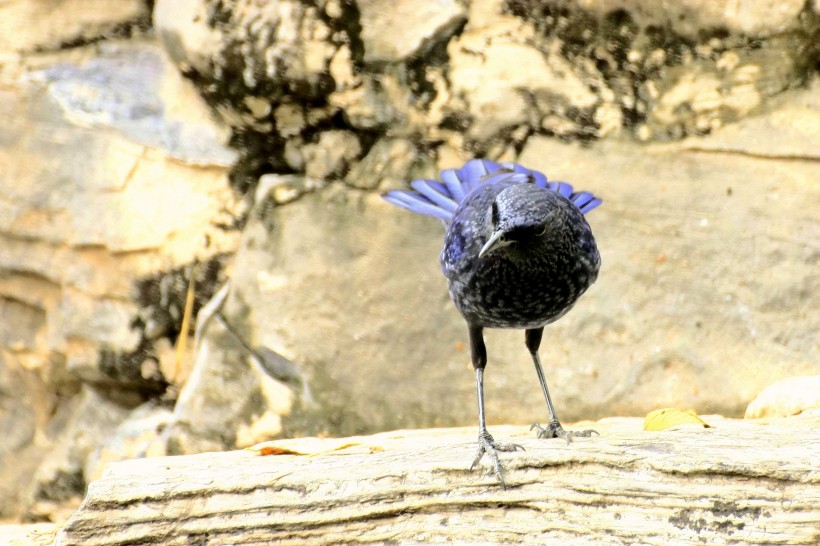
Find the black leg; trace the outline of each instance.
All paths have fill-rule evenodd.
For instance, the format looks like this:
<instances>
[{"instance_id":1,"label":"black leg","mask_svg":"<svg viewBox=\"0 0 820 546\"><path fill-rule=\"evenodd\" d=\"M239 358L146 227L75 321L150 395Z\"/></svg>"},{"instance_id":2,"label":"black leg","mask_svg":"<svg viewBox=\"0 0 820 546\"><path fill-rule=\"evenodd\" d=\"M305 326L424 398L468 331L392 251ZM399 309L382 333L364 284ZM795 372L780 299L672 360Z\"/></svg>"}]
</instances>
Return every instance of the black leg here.
<instances>
[{"instance_id":1,"label":"black leg","mask_svg":"<svg viewBox=\"0 0 820 546\"><path fill-rule=\"evenodd\" d=\"M538 438L565 438L568 444L572 437L588 437L598 432L591 430L586 430L578 432L566 432L561 425L557 417L549 392L541 364L538 352L541 343L543 332L543 328L529 329L525 331L525 342L533 360L538 378L547 406L550 421L546 428L537 423L533 423L531 427L538 430L537 435Z\"/></svg>"},{"instance_id":2,"label":"black leg","mask_svg":"<svg viewBox=\"0 0 820 546\"><path fill-rule=\"evenodd\" d=\"M504 489L506 488L498 455L498 451L512 451L523 450L522 446L515 444L497 444L487 430L486 425L483 386L483 373L487 360L486 348L483 338L483 328L470 326L469 332L472 362L475 370L479 418L478 452L471 466L471 470L477 465L485 453L489 456L493 464L495 474Z\"/></svg>"}]
</instances>

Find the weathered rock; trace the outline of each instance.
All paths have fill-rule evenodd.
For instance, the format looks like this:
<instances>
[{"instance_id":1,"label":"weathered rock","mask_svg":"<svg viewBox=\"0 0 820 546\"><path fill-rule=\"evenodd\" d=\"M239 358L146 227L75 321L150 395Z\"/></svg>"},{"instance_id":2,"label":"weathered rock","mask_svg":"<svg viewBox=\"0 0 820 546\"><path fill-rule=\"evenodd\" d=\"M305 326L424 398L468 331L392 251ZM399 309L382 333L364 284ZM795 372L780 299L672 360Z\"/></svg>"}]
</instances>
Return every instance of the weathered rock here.
<instances>
[{"instance_id":1,"label":"weathered rock","mask_svg":"<svg viewBox=\"0 0 820 546\"><path fill-rule=\"evenodd\" d=\"M520 442L528 451L503 455L507 487L503 490L485 466L470 472L468 467L475 445L475 428L401 431L327 441L315 438L281 441L265 446L273 455L265 457L249 451L130 461L113 465L102 479L90 485L87 499L59 534L55 545L110 546L127 542L176 546L204 540L213 545L274 543L289 544L513 544L522 542L537 544L602 545L639 544L816 544L820 537L820 477L815 469L820 452L820 418L794 418L756 422L709 417L715 428L644 432L640 418L608 418L594 424L602 436L566 443L560 440L538 440L525 427L495 427L496 437Z\"/></svg>"},{"instance_id":2,"label":"weathered rock","mask_svg":"<svg viewBox=\"0 0 820 546\"><path fill-rule=\"evenodd\" d=\"M557 376L556 389L570 394L571 405L586 406L589 400L607 404L614 412L643 412L653 405L693 407L702 412L742 413L747 402L766 385L785 377L812 373L820 356L816 342L817 320L816 255L811 242L820 238L820 227L812 211L820 205L818 189L810 182L820 174L816 161L749 157L745 154L685 152L679 146L634 148L612 141L588 149L533 138L522 153L521 161L604 195L604 206L589 218L602 252L603 266L598 283L582 303L589 314L584 317L576 310L552 328L557 340L567 340L557 355L543 357L548 363L584 344L583 358L601 364L600 369L587 368L589 384L579 377Z\"/></svg>"},{"instance_id":3,"label":"weathered rock","mask_svg":"<svg viewBox=\"0 0 820 546\"><path fill-rule=\"evenodd\" d=\"M140 0L117 0L113 2L106 0L7 0L0 9L0 55L9 51L16 52L24 52L58 49L62 46L92 41L108 34L115 34L127 29L129 25L146 26L150 15L147 4Z\"/></svg>"},{"instance_id":4,"label":"weathered rock","mask_svg":"<svg viewBox=\"0 0 820 546\"><path fill-rule=\"evenodd\" d=\"M51 546L54 542L57 533L59 528L56 524L48 523L36 523L38 524L16 525L0 525L0 542L9 546Z\"/></svg>"},{"instance_id":5,"label":"weathered rock","mask_svg":"<svg viewBox=\"0 0 820 546\"><path fill-rule=\"evenodd\" d=\"M143 330L151 316L140 296L151 292L139 283L198 260L208 262L234 248L238 236L216 224L232 225L235 199L228 182L228 169L237 154L225 146L226 130L214 122L204 103L153 43L136 41L104 44L40 56L32 67L21 63L19 76L5 80L0 96L0 308L0 358L8 371L4 389L14 393L15 407L0 407L0 418L13 452L0 452L0 483L4 483L0 514L19 514L23 507L17 500L21 491L30 490L29 513L47 515L53 504L83 492L83 462L77 453L54 455L37 471L41 459L50 456L37 441L49 426L51 442L62 442L59 428L84 417L70 399L78 390L78 379L96 385L104 395L114 398L107 419L126 419L131 406L165 389L169 379L161 375L153 345L159 335L175 335L152 326L151 336ZM35 475L38 483L24 483ZM152 305L164 304L158 296ZM89 443L82 450L97 449Z\"/></svg>"},{"instance_id":6,"label":"weathered rock","mask_svg":"<svg viewBox=\"0 0 820 546\"><path fill-rule=\"evenodd\" d=\"M361 38L364 48L364 61L369 63L378 62L394 62L403 61L415 56L422 55L439 41L446 41L466 19L466 10L462 4L454 0L421 0L414 2L396 2L392 0L359 0L357 4L360 14L359 23L362 27Z\"/></svg>"},{"instance_id":7,"label":"weathered rock","mask_svg":"<svg viewBox=\"0 0 820 546\"><path fill-rule=\"evenodd\" d=\"M305 194L322 188L327 185L328 181L324 180L308 178L301 175L289 175L267 174L260 177L255 194L255 202L261 202L270 199L275 205L282 205L295 200Z\"/></svg>"},{"instance_id":8,"label":"weathered rock","mask_svg":"<svg viewBox=\"0 0 820 546\"><path fill-rule=\"evenodd\" d=\"M806 4L800 0L741 1L723 0L712 1L706 0L686 0L660 6L651 0L577 0L578 5L599 17L621 10L633 14L640 24L647 25L652 24L668 26L676 33L692 38L698 38L698 33L708 27L723 28L730 32L764 36L769 36L793 29L798 25L798 17Z\"/></svg>"},{"instance_id":9,"label":"weathered rock","mask_svg":"<svg viewBox=\"0 0 820 546\"><path fill-rule=\"evenodd\" d=\"M304 136L285 145L280 138L260 138L258 144L276 165L280 160L302 173L309 162L292 161L293 147L314 140L314 132L328 129L326 124L307 121L303 113L314 108L345 120L341 127L446 143L457 148L467 147L499 157L515 153L529 134L538 133L585 140L613 136L626 129L643 140L672 139L708 132L764 108L767 99L807 80L817 57L818 16L796 0L776 5L769 16L738 3L691 0L669 9L643 0L576 2L476 0L466 6L448 1L398 2L364 0L352 11L345 3L329 2L315 6L292 0L265 7L243 0L234 0L210 6L203 0L188 0L182 3L160 2L155 17L159 32L178 64L192 77L232 126L263 135Z\"/></svg>"},{"instance_id":10,"label":"weathered rock","mask_svg":"<svg viewBox=\"0 0 820 546\"><path fill-rule=\"evenodd\" d=\"M121 397L115 401L103 396L92 388L86 386L79 396L73 399L71 404L63 406L49 425L49 434L45 445L39 443L38 448L46 453L37 469L23 499L27 517L39 519L52 517L52 512L59 511L63 504L81 498L85 486L84 468L87 458L107 441L110 434L129 412L125 404L127 397Z\"/></svg>"},{"instance_id":11,"label":"weathered rock","mask_svg":"<svg viewBox=\"0 0 820 546\"><path fill-rule=\"evenodd\" d=\"M503 130L520 125L543 128L563 136L573 136L588 130L581 125L572 122L567 114L570 109L584 112L583 116L591 120L600 99L589 87L580 73L564 59L532 45L536 33L534 27L515 18L507 17L490 29L481 28L467 32L451 43L448 52L451 58L450 71L453 93L464 98L473 119L469 135L476 140L487 140Z\"/></svg>"},{"instance_id":12,"label":"weathered rock","mask_svg":"<svg viewBox=\"0 0 820 546\"><path fill-rule=\"evenodd\" d=\"M547 329L542 355L561 416L573 419L610 413L643 413L657 406L695 407L699 412L742 413L750 399L765 386L780 378L812 372L820 356L814 338L818 325L810 310L818 308L814 255L810 242L820 238L820 227L813 216L819 196L812 182L819 175L816 161L796 161L791 153L782 160L689 151L682 145L645 146L620 142L599 143L589 148L530 137L519 160L603 196L605 205L589 216L604 258L600 280L572 313ZM246 228L233 277L235 284L226 306L225 318L249 344L264 346L302 366L317 403L314 413L329 433L473 422L476 416L463 321L450 304L437 262L443 231L437 222L386 207L378 197L332 186L253 218ZM489 419L510 422L532 421L544 413L520 333L489 332L488 403Z\"/></svg>"},{"instance_id":13,"label":"weathered rock","mask_svg":"<svg viewBox=\"0 0 820 546\"><path fill-rule=\"evenodd\" d=\"M693 134L704 134L762 108L766 100L808 79L817 53L818 18L797 2L782 3L769 14L730 2L682 2L667 10L659 4L640 1L576 2L559 4L537 0L532 2L506 2L511 12L531 22L537 30L535 44L541 51L560 52L590 89L600 90L601 107L607 106L592 119L583 112L570 111L569 121L583 124L591 136L613 133L618 119L612 104L620 109L622 125L643 140L676 138ZM708 25L703 17L713 18ZM595 80L604 81L603 88Z\"/></svg>"},{"instance_id":14,"label":"weathered rock","mask_svg":"<svg viewBox=\"0 0 820 546\"><path fill-rule=\"evenodd\" d=\"M764 389L749 405L746 410L745 417L750 419L770 417L787 417L811 413L820 414L820 376L805 376L784 379Z\"/></svg>"},{"instance_id":15,"label":"weathered rock","mask_svg":"<svg viewBox=\"0 0 820 546\"><path fill-rule=\"evenodd\" d=\"M4 351L0 351L0 390L4 401L0 409L0 426L4 432L4 440L0 446L0 460L3 464L0 468L0 514L9 515L18 515L21 510L21 493L29 484L39 460L32 446L36 434L45 419L45 414L51 409L48 389L38 384L36 373L23 368L19 360ZM35 385L35 388L22 388L27 385ZM12 317L10 313L2 317Z\"/></svg>"},{"instance_id":16,"label":"weathered rock","mask_svg":"<svg viewBox=\"0 0 820 546\"><path fill-rule=\"evenodd\" d=\"M86 484L100 478L108 463L149 456L160 456L168 454L167 448L164 444L162 433L172 418L172 411L153 400L137 407L127 415L114 430L109 432L103 440L99 442L84 460L83 469L83 478Z\"/></svg>"},{"instance_id":17,"label":"weathered rock","mask_svg":"<svg viewBox=\"0 0 820 546\"><path fill-rule=\"evenodd\" d=\"M267 114L286 95L293 94L309 100L319 100L332 91L333 83L327 72L335 55L345 41L344 34L328 25L334 20L318 7L294 0L263 4L244 0L233 0L210 5L205 2L162 0L157 3L154 19L160 38L169 50L172 57L185 72L210 85L209 98L220 105L219 111L233 126L249 127L266 132L273 129Z\"/></svg>"},{"instance_id":18,"label":"weathered rock","mask_svg":"<svg viewBox=\"0 0 820 546\"><path fill-rule=\"evenodd\" d=\"M200 0L160 0L155 2L153 17L154 28L159 39L172 60L184 71L191 69L204 72L208 69L208 62L218 53L220 46L220 32L211 26L204 24L210 20L208 5Z\"/></svg>"},{"instance_id":19,"label":"weathered rock","mask_svg":"<svg viewBox=\"0 0 820 546\"><path fill-rule=\"evenodd\" d=\"M394 212L376 195L333 185L263 215L254 214L244 231L242 248L237 255L231 290L224 311L226 321L249 346L267 348L300 366L314 395L316 405L306 409L313 417L303 423L299 416L289 431L308 429L317 433L352 433L363 430L452 423L472 410L473 404L455 410L458 400L469 395L470 382L464 352L455 348L464 330L451 307L436 263L441 234L438 223ZM236 355L213 353L209 365L235 367ZM459 370L465 374L465 382L452 381ZM421 316L414 315L418 309L426 310ZM443 342L432 343L433 336Z\"/></svg>"},{"instance_id":20,"label":"weathered rock","mask_svg":"<svg viewBox=\"0 0 820 546\"><path fill-rule=\"evenodd\" d=\"M331 94L328 98L329 103L343 112L345 120L352 127L359 130L368 131L376 130L384 131L390 128L400 134L405 132L409 122L410 113L407 106L411 97L409 90L402 86L396 74L389 71L379 75L378 82L374 79L366 79L358 86L345 88Z\"/></svg>"},{"instance_id":21,"label":"weathered rock","mask_svg":"<svg viewBox=\"0 0 820 546\"><path fill-rule=\"evenodd\" d=\"M304 172L308 177L318 179L330 179L337 178L346 171L350 163L360 155L361 147L358 137L352 131L326 131L321 133L315 143L306 143L298 139L288 141L285 148L285 159L292 168Z\"/></svg>"},{"instance_id":22,"label":"weathered rock","mask_svg":"<svg viewBox=\"0 0 820 546\"><path fill-rule=\"evenodd\" d=\"M180 101L186 89L155 46L150 44L104 46L96 59L74 63L73 56L22 78L16 85L17 93L8 92L12 111L25 108L31 117L4 117L0 164L4 165L0 186L4 204L0 213L0 269L5 273L0 288L7 301L17 301L16 307L33 310L27 315L18 312L13 344L38 342L26 350L42 362L56 362L49 355L56 352L67 369L87 381L139 387L147 381L153 390L160 387L163 379L145 375L139 354L122 360L116 354L131 355L146 349L141 333L133 327L139 311L133 300L136 280L161 269L231 248L234 237L212 225L233 198L227 183L227 167L236 155L219 142L220 135L197 98L189 95L187 108ZM172 98L165 100L159 91L169 92ZM203 236L211 238L206 248Z\"/></svg>"},{"instance_id":23,"label":"weathered rock","mask_svg":"<svg viewBox=\"0 0 820 546\"><path fill-rule=\"evenodd\" d=\"M687 149L722 153L740 153L754 156L771 158L816 160L820 159L820 147L815 143L820 132L820 79L815 78L808 88L788 91L777 98L770 113L766 115L751 116L725 126L713 134L702 137L685 139L682 143Z\"/></svg>"},{"instance_id":24,"label":"weathered rock","mask_svg":"<svg viewBox=\"0 0 820 546\"><path fill-rule=\"evenodd\" d=\"M436 222L389 208L374 193L478 156L526 162L602 194L606 205L591 217L605 257L601 280L574 312L549 330L543 354L562 418L643 411L662 404L738 414L760 387L787 376L817 373L815 252L808 242L818 240L815 139L820 124L816 70L819 20L816 2L767 2L765 12L734 1L685 0L672 6L639 0L341 1L159 0L154 11L155 29L172 62L152 42L133 37L146 27L149 3L121 0L115 4L11 0L0 12L0 138L0 387L11 396L0 412L9 447L0 449L0 515L19 513L19 492L54 490L69 499L109 461L144 454L184 453L244 445L274 434L333 433L474 422L474 396L462 322L448 300L437 262L442 231ZM544 413L519 332L489 335L488 413L491 420L528 421ZM55 446L84 405L72 401L81 382L117 406L110 441L88 447L95 454L38 467L46 454L34 441L46 433ZM553 142L545 137L590 141L619 134L681 143L647 147L611 141L585 148ZM206 302L225 281L239 227L247 225L229 297ZM28 512L58 519L65 510L39 494ZM201 311L195 342L182 322ZM173 414L155 400L171 403L188 376ZM128 42L97 41L109 36L132 37Z\"/></svg>"},{"instance_id":25,"label":"weathered rock","mask_svg":"<svg viewBox=\"0 0 820 546\"><path fill-rule=\"evenodd\" d=\"M402 187L407 181L426 176L435 176L431 164L408 139L393 139L387 138L379 141L372 146L365 157L353 166L345 178L346 183L356 188L372 190L378 188Z\"/></svg>"},{"instance_id":26,"label":"weathered rock","mask_svg":"<svg viewBox=\"0 0 820 546\"><path fill-rule=\"evenodd\" d=\"M294 404L295 395L282 380L276 378L264 365L258 354L241 339L218 315L208 322L207 336L203 338L197 352L197 360L192 374L181 391L171 419L163 435L166 440L168 453L194 453L237 446L246 447L270 437L274 437L283 432L282 416L290 413Z\"/></svg>"}]
</instances>

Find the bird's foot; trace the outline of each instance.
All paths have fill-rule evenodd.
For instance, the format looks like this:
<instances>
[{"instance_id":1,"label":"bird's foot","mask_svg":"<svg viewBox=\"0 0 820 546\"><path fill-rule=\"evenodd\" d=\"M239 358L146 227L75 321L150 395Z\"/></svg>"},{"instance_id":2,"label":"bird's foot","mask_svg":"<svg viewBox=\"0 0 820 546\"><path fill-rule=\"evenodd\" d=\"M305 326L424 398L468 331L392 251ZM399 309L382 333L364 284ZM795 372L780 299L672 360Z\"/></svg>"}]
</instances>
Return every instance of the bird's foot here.
<instances>
[{"instance_id":1,"label":"bird's foot","mask_svg":"<svg viewBox=\"0 0 820 546\"><path fill-rule=\"evenodd\" d=\"M478 443L478 452L469 470L474 469L485 453L489 456L494 468L494 472L498 479L503 489L507 490L503 477L501 464L498 456L498 452L507 452L524 451L523 446L516 444L510 444L496 443L492 436L486 430L479 432Z\"/></svg>"},{"instance_id":2,"label":"bird's foot","mask_svg":"<svg viewBox=\"0 0 820 546\"><path fill-rule=\"evenodd\" d=\"M532 423L530 430L537 429L537 438L541 439L560 438L565 438L568 446L574 437L589 437L600 434L594 430L572 431L565 431L560 423L557 419L553 419L546 427L542 427L539 423Z\"/></svg>"}]
</instances>

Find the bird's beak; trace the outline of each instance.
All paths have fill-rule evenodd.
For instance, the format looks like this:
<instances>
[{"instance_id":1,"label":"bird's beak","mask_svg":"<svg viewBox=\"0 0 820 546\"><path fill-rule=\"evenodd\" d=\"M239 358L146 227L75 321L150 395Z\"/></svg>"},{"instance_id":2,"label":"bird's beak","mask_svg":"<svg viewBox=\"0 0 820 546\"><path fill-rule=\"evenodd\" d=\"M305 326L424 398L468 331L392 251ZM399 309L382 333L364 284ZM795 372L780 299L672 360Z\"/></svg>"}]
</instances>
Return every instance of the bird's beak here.
<instances>
[{"instance_id":1,"label":"bird's beak","mask_svg":"<svg viewBox=\"0 0 820 546\"><path fill-rule=\"evenodd\" d=\"M504 238L504 232L500 231L495 231L489 239L483 246L479 252L478 258L481 258L493 251L510 244L510 242Z\"/></svg>"}]
</instances>

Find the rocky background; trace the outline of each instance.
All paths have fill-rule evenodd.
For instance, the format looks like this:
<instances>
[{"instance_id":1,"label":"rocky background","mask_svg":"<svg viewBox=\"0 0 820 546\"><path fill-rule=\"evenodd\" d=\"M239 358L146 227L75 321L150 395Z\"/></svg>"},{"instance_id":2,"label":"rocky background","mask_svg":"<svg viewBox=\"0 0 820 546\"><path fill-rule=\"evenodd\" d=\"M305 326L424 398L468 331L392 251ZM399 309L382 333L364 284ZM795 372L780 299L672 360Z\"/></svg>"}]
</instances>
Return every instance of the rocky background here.
<instances>
[{"instance_id":1,"label":"rocky background","mask_svg":"<svg viewBox=\"0 0 820 546\"><path fill-rule=\"evenodd\" d=\"M397 428L474 424L475 404L464 323L450 303L437 260L443 233L440 223L393 208L378 193L477 156L518 161L603 196L604 205L589 216L604 259L599 281L568 316L547 330L541 353L559 413L565 420L639 414L668 405L739 416L762 388L785 377L817 374L820 357L820 185L820 1L494 0L107 0L10 0L0 4L0 425L0 517L42 520L65 518L107 461L241 447L276 436L354 434ZM488 333L487 411L491 423L527 423L545 414L520 331Z\"/></svg>"}]
</instances>

